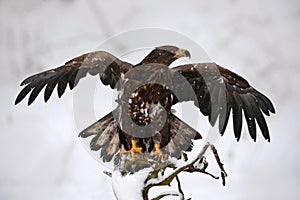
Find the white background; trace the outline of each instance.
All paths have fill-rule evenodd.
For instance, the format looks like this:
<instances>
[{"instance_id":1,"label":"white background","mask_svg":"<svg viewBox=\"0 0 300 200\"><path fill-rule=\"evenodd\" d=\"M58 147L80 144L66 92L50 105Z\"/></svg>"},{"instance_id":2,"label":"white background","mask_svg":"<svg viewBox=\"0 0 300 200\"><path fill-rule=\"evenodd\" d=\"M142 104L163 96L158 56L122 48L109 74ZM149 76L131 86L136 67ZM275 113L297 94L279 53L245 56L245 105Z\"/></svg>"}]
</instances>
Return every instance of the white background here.
<instances>
[{"instance_id":1,"label":"white background","mask_svg":"<svg viewBox=\"0 0 300 200\"><path fill-rule=\"evenodd\" d=\"M45 105L42 94L29 108L25 101L14 107L15 97L20 90L19 83L26 77L34 73L60 65L72 58L83 53L95 50L106 39L121 32L139 28L152 27L169 29L187 36L203 47L212 60L244 76L254 86L271 98L278 113L267 119L271 133L271 143L266 143L260 135L256 143L252 142L244 126L243 137L239 143L235 142L231 127L229 127L217 146L229 176L226 187L221 186L221 182L202 175L192 175L182 176L183 188L187 196L195 199L258 200L267 199L278 200L282 199L297 200L300 195L300 163L299 150L300 134L299 111L299 96L300 72L299 68L300 16L300 3L296 0L269 0L241 1L237 0L217 1L143 1L139 0L123 1L45 0L12 1L2 0L0 6L0 77L1 104L0 125L0 200L74 199L114 199L110 179L102 173L105 168L89 155L77 137L79 131L95 121L85 121L79 125L75 123L74 116L72 92L68 92L59 100L56 94ZM99 108L104 115L111 103L107 95L111 95L110 89L104 89L103 93L104 99ZM84 88L84 79L79 86ZM218 173L216 169L212 166L212 171Z\"/></svg>"}]
</instances>

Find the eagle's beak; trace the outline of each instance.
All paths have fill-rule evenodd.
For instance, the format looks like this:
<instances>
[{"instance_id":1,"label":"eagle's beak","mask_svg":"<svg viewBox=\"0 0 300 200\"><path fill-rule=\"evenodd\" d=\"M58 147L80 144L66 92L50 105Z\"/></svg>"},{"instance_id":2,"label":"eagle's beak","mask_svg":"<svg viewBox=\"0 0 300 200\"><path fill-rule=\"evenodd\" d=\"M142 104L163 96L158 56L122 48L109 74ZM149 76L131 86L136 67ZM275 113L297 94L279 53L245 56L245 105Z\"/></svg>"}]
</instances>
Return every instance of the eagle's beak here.
<instances>
[{"instance_id":1,"label":"eagle's beak","mask_svg":"<svg viewBox=\"0 0 300 200\"><path fill-rule=\"evenodd\" d=\"M189 51L185 49L180 49L182 48L178 49L175 53L174 57L176 58L187 57L191 58L191 55Z\"/></svg>"}]
</instances>

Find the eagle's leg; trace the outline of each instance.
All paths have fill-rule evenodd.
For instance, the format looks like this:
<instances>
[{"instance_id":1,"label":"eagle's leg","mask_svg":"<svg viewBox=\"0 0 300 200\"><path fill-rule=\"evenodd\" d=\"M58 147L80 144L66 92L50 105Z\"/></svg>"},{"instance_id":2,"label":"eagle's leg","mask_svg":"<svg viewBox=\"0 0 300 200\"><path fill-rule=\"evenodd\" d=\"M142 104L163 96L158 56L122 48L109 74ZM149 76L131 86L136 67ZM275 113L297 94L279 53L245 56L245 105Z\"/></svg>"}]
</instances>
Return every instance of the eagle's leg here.
<instances>
[{"instance_id":1,"label":"eagle's leg","mask_svg":"<svg viewBox=\"0 0 300 200\"><path fill-rule=\"evenodd\" d=\"M137 141L132 139L131 141L132 145L132 148L128 151L125 150L123 146L122 147L120 151L121 154L130 153L133 161L135 161L135 157L134 154L137 153L142 153L142 149L141 147L137 147L136 142Z\"/></svg>"},{"instance_id":2,"label":"eagle's leg","mask_svg":"<svg viewBox=\"0 0 300 200\"><path fill-rule=\"evenodd\" d=\"M155 144L155 148L154 155L157 156L161 156L162 154L161 150L160 149L160 144Z\"/></svg>"},{"instance_id":3,"label":"eagle's leg","mask_svg":"<svg viewBox=\"0 0 300 200\"><path fill-rule=\"evenodd\" d=\"M129 152L125 150L127 149L125 149L123 144L121 145L120 154L125 154Z\"/></svg>"},{"instance_id":4,"label":"eagle's leg","mask_svg":"<svg viewBox=\"0 0 300 200\"><path fill-rule=\"evenodd\" d=\"M132 146L132 148L128 151L131 153L132 159L134 162L135 158L134 154L137 153L142 153L142 148L141 147L137 147L136 144L136 140L131 140Z\"/></svg>"}]
</instances>

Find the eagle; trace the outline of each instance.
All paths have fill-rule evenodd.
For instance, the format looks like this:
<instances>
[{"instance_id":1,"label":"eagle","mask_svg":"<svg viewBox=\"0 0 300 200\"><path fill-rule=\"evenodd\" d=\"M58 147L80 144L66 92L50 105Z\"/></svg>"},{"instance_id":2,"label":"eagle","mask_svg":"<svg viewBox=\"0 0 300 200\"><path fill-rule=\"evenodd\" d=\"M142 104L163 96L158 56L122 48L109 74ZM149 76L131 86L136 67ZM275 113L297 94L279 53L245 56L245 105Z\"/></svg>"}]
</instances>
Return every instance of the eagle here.
<instances>
[{"instance_id":1,"label":"eagle","mask_svg":"<svg viewBox=\"0 0 300 200\"><path fill-rule=\"evenodd\" d=\"M29 94L28 105L32 103L44 87L44 102L48 101L56 86L58 97L62 96L68 84L71 90L76 87L80 80L88 75L99 76L102 83L118 91L117 104L116 108L108 114L81 132L78 136L84 138L92 137L89 148L94 151L100 151L100 156L104 162L110 162L117 153L130 153L134 162L136 153L150 153L156 156L164 154L180 158L183 151L191 151L194 141L203 137L195 130L175 115L172 108L176 104L192 101L204 116L208 117L209 123L213 126L218 122L219 131L222 136L227 126L230 114L232 113L234 135L238 142L241 137L243 117L245 118L250 136L255 142L257 137L257 124L265 140L270 141L270 136L265 117L275 112L272 102L263 94L250 85L243 77L215 63L203 63L185 64L170 68L171 63L182 57L191 57L190 51L170 45L164 45L153 49L142 61L135 65L121 60L106 51L96 51L84 54L68 61L62 66L33 75L25 79L20 85L25 87L20 91L15 101L16 105Z\"/></svg>"}]
</instances>

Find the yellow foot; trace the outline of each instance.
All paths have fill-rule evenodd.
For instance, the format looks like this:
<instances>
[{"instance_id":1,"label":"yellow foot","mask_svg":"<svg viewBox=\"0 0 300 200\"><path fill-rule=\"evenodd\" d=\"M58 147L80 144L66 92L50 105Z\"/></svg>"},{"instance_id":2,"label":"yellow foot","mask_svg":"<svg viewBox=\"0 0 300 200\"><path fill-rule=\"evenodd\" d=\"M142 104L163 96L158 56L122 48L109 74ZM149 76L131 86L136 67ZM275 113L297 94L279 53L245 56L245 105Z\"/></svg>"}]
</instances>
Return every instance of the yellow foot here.
<instances>
[{"instance_id":1,"label":"yellow foot","mask_svg":"<svg viewBox=\"0 0 300 200\"><path fill-rule=\"evenodd\" d=\"M132 148L128 151L125 150L123 146L122 147L120 151L121 154L130 153L131 153L132 160L135 161L135 155L133 154L138 153L142 153L142 149L141 147L137 147L136 145L136 141L135 140L131 140L132 146Z\"/></svg>"},{"instance_id":2,"label":"yellow foot","mask_svg":"<svg viewBox=\"0 0 300 200\"><path fill-rule=\"evenodd\" d=\"M161 157L162 153L160 149L160 144L155 144L155 148L154 155L159 157L160 155Z\"/></svg>"}]
</instances>

